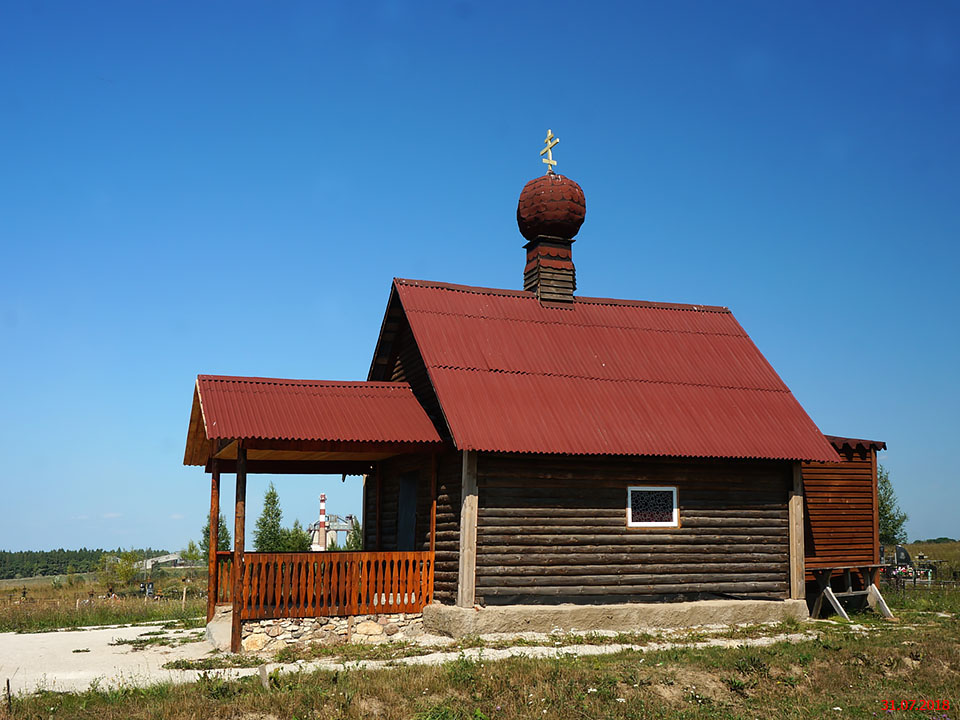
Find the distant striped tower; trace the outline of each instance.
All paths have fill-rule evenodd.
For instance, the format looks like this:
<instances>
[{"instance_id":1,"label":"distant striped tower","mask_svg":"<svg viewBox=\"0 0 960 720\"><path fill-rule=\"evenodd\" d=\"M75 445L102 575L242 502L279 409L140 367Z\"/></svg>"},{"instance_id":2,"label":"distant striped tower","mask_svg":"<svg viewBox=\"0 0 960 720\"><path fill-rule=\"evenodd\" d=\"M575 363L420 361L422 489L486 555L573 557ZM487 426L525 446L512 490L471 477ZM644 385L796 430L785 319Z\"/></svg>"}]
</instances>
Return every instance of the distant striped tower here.
<instances>
[{"instance_id":1,"label":"distant striped tower","mask_svg":"<svg viewBox=\"0 0 960 720\"><path fill-rule=\"evenodd\" d=\"M326 551L328 542L326 515L326 494L319 495L320 504L319 517L318 522L314 525L311 546L311 551Z\"/></svg>"}]
</instances>

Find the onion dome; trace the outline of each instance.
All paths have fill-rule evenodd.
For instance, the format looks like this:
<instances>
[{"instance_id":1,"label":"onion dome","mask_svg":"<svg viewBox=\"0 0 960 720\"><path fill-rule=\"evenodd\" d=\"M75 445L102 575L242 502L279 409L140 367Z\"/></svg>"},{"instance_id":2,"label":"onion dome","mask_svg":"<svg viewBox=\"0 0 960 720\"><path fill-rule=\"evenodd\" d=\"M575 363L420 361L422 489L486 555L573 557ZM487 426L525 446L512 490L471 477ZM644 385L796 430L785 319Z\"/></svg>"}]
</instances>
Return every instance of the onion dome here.
<instances>
[{"instance_id":1,"label":"onion dome","mask_svg":"<svg viewBox=\"0 0 960 720\"><path fill-rule=\"evenodd\" d=\"M575 181L553 172L536 178L527 183L520 195L517 212L517 220L521 234L529 241L541 236L571 239L575 237L585 219L585 197L581 188Z\"/></svg>"}]
</instances>

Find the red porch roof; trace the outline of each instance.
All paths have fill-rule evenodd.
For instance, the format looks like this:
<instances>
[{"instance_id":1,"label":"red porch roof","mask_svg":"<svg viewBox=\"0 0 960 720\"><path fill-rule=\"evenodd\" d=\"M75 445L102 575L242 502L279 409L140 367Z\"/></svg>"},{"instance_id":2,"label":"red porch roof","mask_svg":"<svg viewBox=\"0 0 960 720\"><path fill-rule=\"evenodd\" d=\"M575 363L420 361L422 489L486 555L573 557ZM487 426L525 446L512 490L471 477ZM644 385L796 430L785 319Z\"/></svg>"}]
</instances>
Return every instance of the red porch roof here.
<instances>
[{"instance_id":1,"label":"red porch roof","mask_svg":"<svg viewBox=\"0 0 960 720\"><path fill-rule=\"evenodd\" d=\"M439 443L441 439L407 383L322 381L200 375L197 379L184 463L188 465L203 465L208 459L207 441L245 439L322 441L364 443Z\"/></svg>"},{"instance_id":2,"label":"red porch roof","mask_svg":"<svg viewBox=\"0 0 960 720\"><path fill-rule=\"evenodd\" d=\"M662 455L674 456L756 458L835 461L837 454L727 308L578 297L567 307L546 307L532 293L396 279L395 290L422 355L454 441L460 449L533 453Z\"/></svg>"}]
</instances>

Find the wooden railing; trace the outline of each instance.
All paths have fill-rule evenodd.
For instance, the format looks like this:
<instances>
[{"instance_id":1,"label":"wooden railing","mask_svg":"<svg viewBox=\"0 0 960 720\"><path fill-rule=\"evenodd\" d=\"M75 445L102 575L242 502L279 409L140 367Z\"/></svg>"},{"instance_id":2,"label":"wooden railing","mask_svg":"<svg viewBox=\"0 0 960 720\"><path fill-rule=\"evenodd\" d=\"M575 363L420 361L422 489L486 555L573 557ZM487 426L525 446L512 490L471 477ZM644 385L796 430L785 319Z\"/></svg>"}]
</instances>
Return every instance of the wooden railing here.
<instances>
[{"instance_id":1,"label":"wooden railing","mask_svg":"<svg viewBox=\"0 0 960 720\"><path fill-rule=\"evenodd\" d=\"M429 552L318 552L314 553L245 553L241 575L240 619L264 619L290 617L310 617L420 611L433 598L433 554Z\"/></svg>"},{"instance_id":2,"label":"wooden railing","mask_svg":"<svg viewBox=\"0 0 960 720\"><path fill-rule=\"evenodd\" d=\"M228 551L217 551L216 583L214 587L217 604L223 604L232 602L232 591L233 581L232 577L233 561L233 553Z\"/></svg>"}]
</instances>

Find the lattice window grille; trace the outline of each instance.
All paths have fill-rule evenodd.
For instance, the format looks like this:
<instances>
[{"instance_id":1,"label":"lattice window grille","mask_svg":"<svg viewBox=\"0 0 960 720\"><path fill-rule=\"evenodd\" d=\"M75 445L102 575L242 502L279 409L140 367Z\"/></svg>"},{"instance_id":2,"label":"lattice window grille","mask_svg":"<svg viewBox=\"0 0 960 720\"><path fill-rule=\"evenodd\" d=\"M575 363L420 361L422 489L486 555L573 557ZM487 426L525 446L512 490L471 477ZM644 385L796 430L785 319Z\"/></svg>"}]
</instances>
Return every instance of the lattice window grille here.
<instances>
[{"instance_id":1,"label":"lattice window grille","mask_svg":"<svg viewBox=\"0 0 960 720\"><path fill-rule=\"evenodd\" d=\"M627 527L679 527L679 513L676 487L650 486L632 486L628 488L627 501Z\"/></svg>"}]
</instances>

